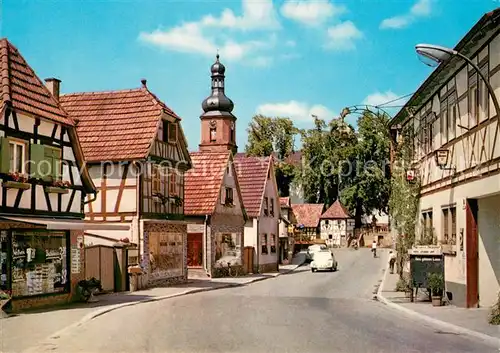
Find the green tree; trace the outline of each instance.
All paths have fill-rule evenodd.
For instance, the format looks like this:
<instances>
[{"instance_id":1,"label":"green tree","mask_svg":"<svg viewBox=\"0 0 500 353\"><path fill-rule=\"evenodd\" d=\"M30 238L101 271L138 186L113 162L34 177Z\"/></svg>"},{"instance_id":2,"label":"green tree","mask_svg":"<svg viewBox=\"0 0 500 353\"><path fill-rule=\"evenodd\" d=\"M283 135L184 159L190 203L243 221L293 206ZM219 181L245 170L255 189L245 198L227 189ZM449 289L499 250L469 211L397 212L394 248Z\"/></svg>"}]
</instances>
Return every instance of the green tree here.
<instances>
[{"instance_id":1,"label":"green tree","mask_svg":"<svg viewBox=\"0 0 500 353\"><path fill-rule=\"evenodd\" d=\"M255 115L252 119L247 130L248 134L248 142L245 148L247 155L256 156L269 156L274 154L275 160L275 171L278 188L281 196L288 196L290 191L290 184L293 180L295 176L295 169L294 165L288 162L287 158L294 153L294 145L295 139L299 131L294 125L291 119L282 117L269 117L261 115Z\"/></svg>"},{"instance_id":2,"label":"green tree","mask_svg":"<svg viewBox=\"0 0 500 353\"><path fill-rule=\"evenodd\" d=\"M396 248L398 257L397 259L399 276L403 279L403 265L408 259L408 251L415 243L415 235L419 201L420 185L419 181L408 182L406 172L411 167L413 156L413 134L411 126L404 129L401 134L402 138L398 142L394 158L391 181L391 192L389 200L389 210L392 221L391 226L397 231L397 237Z\"/></svg>"},{"instance_id":3,"label":"green tree","mask_svg":"<svg viewBox=\"0 0 500 353\"><path fill-rule=\"evenodd\" d=\"M387 212L390 192L389 164L390 154L390 138L388 125L389 121L388 115L369 112L365 112L358 120L358 128L357 141L354 153L355 159L350 161L353 171L346 178L345 187L342 189L341 198L343 202L355 215L355 227L360 227L362 223L362 219L363 215L372 215L375 210Z\"/></svg>"}]
</instances>

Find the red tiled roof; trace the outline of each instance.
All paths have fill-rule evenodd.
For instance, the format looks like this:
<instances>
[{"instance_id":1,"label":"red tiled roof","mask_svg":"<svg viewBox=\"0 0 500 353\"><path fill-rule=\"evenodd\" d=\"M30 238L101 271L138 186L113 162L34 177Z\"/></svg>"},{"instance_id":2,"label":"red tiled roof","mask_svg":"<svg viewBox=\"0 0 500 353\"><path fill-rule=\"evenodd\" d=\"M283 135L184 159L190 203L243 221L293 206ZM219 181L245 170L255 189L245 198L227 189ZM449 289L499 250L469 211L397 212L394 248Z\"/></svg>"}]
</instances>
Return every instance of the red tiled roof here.
<instances>
[{"instance_id":1,"label":"red tiled roof","mask_svg":"<svg viewBox=\"0 0 500 353\"><path fill-rule=\"evenodd\" d=\"M9 102L14 109L45 119L70 126L74 126L74 122L61 107L57 101L44 84L38 77L19 52L5 37L0 42L0 98L1 106Z\"/></svg>"},{"instance_id":2,"label":"red tiled roof","mask_svg":"<svg viewBox=\"0 0 500 353\"><path fill-rule=\"evenodd\" d=\"M291 207L296 220L296 224L302 224L306 227L317 227L319 223L321 215L323 211L324 205L320 204L292 204Z\"/></svg>"},{"instance_id":3,"label":"red tiled roof","mask_svg":"<svg viewBox=\"0 0 500 353\"><path fill-rule=\"evenodd\" d=\"M78 120L77 129L86 160L92 162L108 160L112 161L142 159L148 155L150 146L155 136L163 112L179 120L180 118L144 86L136 89L102 92L96 92L74 93L61 96L60 100L62 105L71 117Z\"/></svg>"},{"instance_id":4,"label":"red tiled roof","mask_svg":"<svg viewBox=\"0 0 500 353\"><path fill-rule=\"evenodd\" d=\"M215 210L216 203L218 199L224 175L230 156L230 152L190 152L193 167L185 174L184 209L185 215L211 215Z\"/></svg>"},{"instance_id":5,"label":"red tiled roof","mask_svg":"<svg viewBox=\"0 0 500 353\"><path fill-rule=\"evenodd\" d=\"M236 153L234 160L235 168L237 172L240 189L243 200L244 207L249 217L258 217L261 213L262 199L263 199L267 177L269 171L271 158L269 157L257 157L247 156L243 153Z\"/></svg>"},{"instance_id":6,"label":"red tiled roof","mask_svg":"<svg viewBox=\"0 0 500 353\"><path fill-rule=\"evenodd\" d=\"M340 200L336 200L321 217L321 219L347 219L352 218L347 210L339 201Z\"/></svg>"},{"instance_id":7,"label":"red tiled roof","mask_svg":"<svg viewBox=\"0 0 500 353\"><path fill-rule=\"evenodd\" d=\"M279 199L280 203L280 207L285 208L290 208L290 197L280 197Z\"/></svg>"}]
</instances>

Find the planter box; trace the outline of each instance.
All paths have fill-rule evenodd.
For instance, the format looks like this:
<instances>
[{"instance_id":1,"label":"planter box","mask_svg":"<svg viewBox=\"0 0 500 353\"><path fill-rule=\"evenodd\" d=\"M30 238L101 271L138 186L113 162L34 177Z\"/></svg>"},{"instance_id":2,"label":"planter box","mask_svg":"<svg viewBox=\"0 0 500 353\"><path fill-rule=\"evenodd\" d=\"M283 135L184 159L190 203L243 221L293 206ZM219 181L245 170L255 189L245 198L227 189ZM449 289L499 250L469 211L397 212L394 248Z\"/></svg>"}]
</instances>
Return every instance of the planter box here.
<instances>
[{"instance_id":1,"label":"planter box","mask_svg":"<svg viewBox=\"0 0 500 353\"><path fill-rule=\"evenodd\" d=\"M56 187L47 186L44 188L47 193L65 194L66 194L70 191L66 188Z\"/></svg>"},{"instance_id":2,"label":"planter box","mask_svg":"<svg viewBox=\"0 0 500 353\"><path fill-rule=\"evenodd\" d=\"M456 255L456 246L451 244L443 244L441 245L443 254L448 255Z\"/></svg>"},{"instance_id":3,"label":"planter box","mask_svg":"<svg viewBox=\"0 0 500 353\"><path fill-rule=\"evenodd\" d=\"M12 181L5 181L2 185L6 188L13 188L17 189L28 190L31 186L31 184L22 182Z\"/></svg>"}]
</instances>

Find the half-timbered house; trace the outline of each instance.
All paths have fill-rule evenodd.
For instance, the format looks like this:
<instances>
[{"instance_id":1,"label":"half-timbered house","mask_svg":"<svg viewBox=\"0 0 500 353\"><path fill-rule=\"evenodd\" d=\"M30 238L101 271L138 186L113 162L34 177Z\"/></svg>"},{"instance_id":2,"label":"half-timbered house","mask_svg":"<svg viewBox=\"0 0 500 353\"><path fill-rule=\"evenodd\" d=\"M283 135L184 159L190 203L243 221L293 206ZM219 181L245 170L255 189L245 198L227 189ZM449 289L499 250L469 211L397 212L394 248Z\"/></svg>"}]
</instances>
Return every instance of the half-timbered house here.
<instances>
[{"instance_id":1,"label":"half-timbered house","mask_svg":"<svg viewBox=\"0 0 500 353\"><path fill-rule=\"evenodd\" d=\"M342 247L348 245L354 234L354 218L349 213L346 208L342 205L338 199L320 216L320 238L325 241L328 246L335 247Z\"/></svg>"},{"instance_id":2,"label":"half-timbered house","mask_svg":"<svg viewBox=\"0 0 500 353\"><path fill-rule=\"evenodd\" d=\"M95 230L86 237L91 243L106 243L110 239L120 240L126 238L138 248L136 257L128 260L140 262L144 272L140 286L153 285L159 281L184 281L187 277L186 256L187 233L184 218L184 174L191 166L191 161L187 148L187 143L180 123L181 119L147 88L146 80L142 80L142 88L116 91L75 93L64 95L60 99L64 109L78 122L77 129L90 174L99 192L96 199L86 205L86 221L104 224L127 224L129 229L122 231Z\"/></svg>"},{"instance_id":3,"label":"half-timbered house","mask_svg":"<svg viewBox=\"0 0 500 353\"><path fill-rule=\"evenodd\" d=\"M294 253L295 253L311 245L315 244L319 241L324 243L324 241L320 239L320 218L324 209L324 204L295 204L291 203L292 211L292 222L294 226Z\"/></svg>"},{"instance_id":4,"label":"half-timbered house","mask_svg":"<svg viewBox=\"0 0 500 353\"><path fill-rule=\"evenodd\" d=\"M495 110L492 98L485 83L474 67L458 56L453 56L436 68L391 122L391 126L400 127L403 133L401 143L414 143L413 169L421 186L420 191L417 237L428 235L436 236L445 254L445 283L449 298L455 305L468 307L489 306L496 302L500 288L500 250L498 243L500 216L500 137L499 112ZM500 8L484 15L465 36L454 49L475 63L500 99Z\"/></svg>"},{"instance_id":5,"label":"half-timbered house","mask_svg":"<svg viewBox=\"0 0 500 353\"><path fill-rule=\"evenodd\" d=\"M244 205L248 218L245 226L244 243L245 247L250 247L254 249L253 254L253 273L274 272L278 270L279 254L279 249L278 230L280 213L279 206L279 195L274 170L274 163L272 157L256 157L248 156L243 153L236 153L234 162L238 176L238 180L241 190Z\"/></svg>"},{"instance_id":6,"label":"half-timbered house","mask_svg":"<svg viewBox=\"0 0 500 353\"><path fill-rule=\"evenodd\" d=\"M0 39L0 46L0 189L0 289L11 293L15 309L70 301L75 293L76 283L83 278L83 251L84 215L83 206L86 195L94 198L95 189L84 163L82 151L77 138L75 123L61 107L59 101L59 80L48 79L45 86L15 47L6 39Z\"/></svg>"}]
</instances>

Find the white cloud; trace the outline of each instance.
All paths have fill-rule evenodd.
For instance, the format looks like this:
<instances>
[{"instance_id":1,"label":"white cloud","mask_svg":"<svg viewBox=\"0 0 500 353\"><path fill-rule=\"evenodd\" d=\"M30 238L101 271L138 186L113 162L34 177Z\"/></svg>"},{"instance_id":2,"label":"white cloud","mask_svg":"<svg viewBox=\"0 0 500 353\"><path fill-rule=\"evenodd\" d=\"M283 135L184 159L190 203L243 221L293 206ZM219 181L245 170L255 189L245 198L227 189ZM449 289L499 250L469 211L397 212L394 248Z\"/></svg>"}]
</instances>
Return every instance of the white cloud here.
<instances>
[{"instance_id":1,"label":"white cloud","mask_svg":"<svg viewBox=\"0 0 500 353\"><path fill-rule=\"evenodd\" d=\"M257 107L257 114L261 114L269 116L275 116L288 117L296 121L300 121L305 122L312 121L312 115L316 115L320 118L326 119L330 119L333 117L333 113L326 107L322 105L310 105L306 103L293 100L281 103L269 103L263 104Z\"/></svg>"},{"instance_id":2,"label":"white cloud","mask_svg":"<svg viewBox=\"0 0 500 353\"><path fill-rule=\"evenodd\" d=\"M346 21L331 27L327 30L328 39L327 43L324 48L335 50L350 50L355 49L355 44L356 40L363 38L363 34L356 26L352 21Z\"/></svg>"},{"instance_id":3,"label":"white cloud","mask_svg":"<svg viewBox=\"0 0 500 353\"><path fill-rule=\"evenodd\" d=\"M383 104L396 99L399 97L398 95L389 90L390 91L382 92L376 92L369 95L363 100L363 104L367 105L376 106ZM394 103L395 104L400 104L399 101Z\"/></svg>"},{"instance_id":4,"label":"white cloud","mask_svg":"<svg viewBox=\"0 0 500 353\"><path fill-rule=\"evenodd\" d=\"M418 2L413 5L410 11L412 15L419 16L427 16L431 14L431 1L429 0L419 0Z\"/></svg>"},{"instance_id":5,"label":"white cloud","mask_svg":"<svg viewBox=\"0 0 500 353\"><path fill-rule=\"evenodd\" d=\"M139 40L167 50L209 56L214 56L218 49L223 60L236 61L241 61L245 64L257 66L267 66L273 63L271 50L275 48L278 43L276 34L266 35L262 40L242 40L241 33L237 36L232 32L220 30L214 27L221 27L246 31L268 29L277 29L279 26L272 0L261 0L257 1L243 0L243 12L242 16L236 16L232 10L226 8L219 17L211 15L204 16L200 21L183 23L175 27L167 29L158 29L151 32L140 32ZM283 45L292 46L290 41Z\"/></svg>"},{"instance_id":6,"label":"white cloud","mask_svg":"<svg viewBox=\"0 0 500 353\"><path fill-rule=\"evenodd\" d=\"M323 24L328 19L331 17L337 16L346 12L346 7L342 5L336 5L328 0L303 0L299 1L295 0L287 0L281 8L281 14L285 17L309 26L315 26Z\"/></svg>"},{"instance_id":7,"label":"white cloud","mask_svg":"<svg viewBox=\"0 0 500 353\"><path fill-rule=\"evenodd\" d=\"M394 29L398 29L403 28L409 25L412 19L408 16L396 16L390 18L384 19L380 25L380 28L385 29L391 28Z\"/></svg>"},{"instance_id":8,"label":"white cloud","mask_svg":"<svg viewBox=\"0 0 500 353\"><path fill-rule=\"evenodd\" d=\"M247 0L242 0L243 16L238 16L230 9L224 9L219 18L209 14L201 19L201 24L208 27L219 27L245 30L270 29L275 29L280 27L276 14L272 0L261 0L257 1Z\"/></svg>"},{"instance_id":9,"label":"white cloud","mask_svg":"<svg viewBox=\"0 0 500 353\"><path fill-rule=\"evenodd\" d=\"M431 15L431 0L417 0L417 2L412 6L407 14L399 15L384 19L381 23L380 26L381 29L399 29L404 28L408 26L422 17L427 17Z\"/></svg>"}]
</instances>

